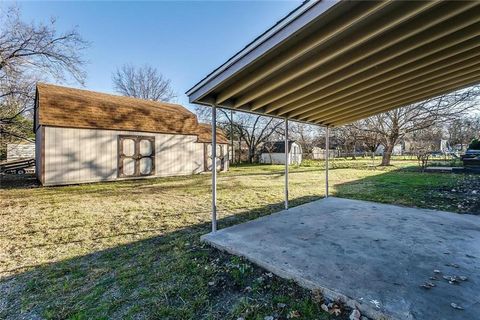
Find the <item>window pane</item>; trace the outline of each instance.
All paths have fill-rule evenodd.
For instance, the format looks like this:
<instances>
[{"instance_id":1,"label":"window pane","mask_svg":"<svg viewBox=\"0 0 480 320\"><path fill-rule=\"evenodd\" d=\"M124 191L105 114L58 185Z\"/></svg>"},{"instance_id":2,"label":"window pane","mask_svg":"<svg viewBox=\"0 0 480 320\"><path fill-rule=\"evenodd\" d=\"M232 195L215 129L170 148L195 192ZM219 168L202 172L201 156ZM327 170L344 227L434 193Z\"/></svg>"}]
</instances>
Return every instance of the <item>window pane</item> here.
<instances>
[{"instance_id":1,"label":"window pane","mask_svg":"<svg viewBox=\"0 0 480 320\"><path fill-rule=\"evenodd\" d=\"M152 159L147 157L148 158L141 158L140 161L140 173L143 174L151 174L152 172Z\"/></svg>"},{"instance_id":2,"label":"window pane","mask_svg":"<svg viewBox=\"0 0 480 320\"><path fill-rule=\"evenodd\" d=\"M124 159L123 160L123 171L124 175L130 176L134 175L135 171L135 160L131 158L126 158Z\"/></svg>"},{"instance_id":3,"label":"window pane","mask_svg":"<svg viewBox=\"0 0 480 320\"><path fill-rule=\"evenodd\" d=\"M152 141L144 139L140 140L140 155L145 156L150 156L152 153Z\"/></svg>"},{"instance_id":4,"label":"window pane","mask_svg":"<svg viewBox=\"0 0 480 320\"><path fill-rule=\"evenodd\" d=\"M125 139L122 141L123 145L123 154L126 156L130 156L128 157L134 156L135 150L135 141L131 139Z\"/></svg>"}]
</instances>

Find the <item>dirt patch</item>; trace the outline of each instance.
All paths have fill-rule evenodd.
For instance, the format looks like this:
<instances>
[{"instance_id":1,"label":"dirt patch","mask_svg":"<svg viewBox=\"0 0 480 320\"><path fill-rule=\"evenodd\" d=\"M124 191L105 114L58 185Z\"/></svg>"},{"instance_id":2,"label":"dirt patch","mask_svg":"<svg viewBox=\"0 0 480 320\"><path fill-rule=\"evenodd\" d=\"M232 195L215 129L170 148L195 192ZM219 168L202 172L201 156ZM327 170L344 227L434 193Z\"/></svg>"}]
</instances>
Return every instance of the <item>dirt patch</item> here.
<instances>
[{"instance_id":1,"label":"dirt patch","mask_svg":"<svg viewBox=\"0 0 480 320\"><path fill-rule=\"evenodd\" d=\"M311 291L298 286L293 281L282 279L273 274L255 266L245 259L230 255L210 248L204 243L195 249L210 251L208 262L205 267L211 269L211 277L208 283L210 297L214 298L218 312L226 316L232 308L232 304L236 304L237 315L244 319L273 319L316 318L320 316L326 319L347 319L352 310L338 301L332 301L324 298L322 294L316 291Z\"/></svg>"},{"instance_id":2,"label":"dirt patch","mask_svg":"<svg viewBox=\"0 0 480 320\"><path fill-rule=\"evenodd\" d=\"M439 201L452 203L456 206L459 213L480 215L480 175L472 174L464 175L463 179L457 179L453 186L448 186L436 188L432 190L431 194Z\"/></svg>"}]
</instances>

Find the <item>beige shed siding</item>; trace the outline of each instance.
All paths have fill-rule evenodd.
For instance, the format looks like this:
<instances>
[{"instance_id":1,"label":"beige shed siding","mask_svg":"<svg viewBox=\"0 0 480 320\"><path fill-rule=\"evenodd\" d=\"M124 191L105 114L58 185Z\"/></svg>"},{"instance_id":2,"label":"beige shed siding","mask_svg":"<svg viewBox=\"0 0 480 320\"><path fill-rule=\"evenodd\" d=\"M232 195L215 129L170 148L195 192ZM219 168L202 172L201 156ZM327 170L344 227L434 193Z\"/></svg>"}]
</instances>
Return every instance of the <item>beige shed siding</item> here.
<instances>
[{"instance_id":1,"label":"beige shed siding","mask_svg":"<svg viewBox=\"0 0 480 320\"><path fill-rule=\"evenodd\" d=\"M36 171L35 169L36 176L39 181L43 183L42 178L42 171L43 173L42 166L42 158L41 154L42 150L42 140L43 136L42 127L38 127L36 128L35 149L35 161Z\"/></svg>"},{"instance_id":2,"label":"beige shed siding","mask_svg":"<svg viewBox=\"0 0 480 320\"><path fill-rule=\"evenodd\" d=\"M203 143L197 143L197 135L179 135L124 131L51 127L45 127L45 178L44 185L52 185L113 180L117 180L117 140L119 135L138 135L155 137L155 158L156 176L164 176L185 175L203 172ZM42 136L37 136L37 147L40 143Z\"/></svg>"}]
</instances>

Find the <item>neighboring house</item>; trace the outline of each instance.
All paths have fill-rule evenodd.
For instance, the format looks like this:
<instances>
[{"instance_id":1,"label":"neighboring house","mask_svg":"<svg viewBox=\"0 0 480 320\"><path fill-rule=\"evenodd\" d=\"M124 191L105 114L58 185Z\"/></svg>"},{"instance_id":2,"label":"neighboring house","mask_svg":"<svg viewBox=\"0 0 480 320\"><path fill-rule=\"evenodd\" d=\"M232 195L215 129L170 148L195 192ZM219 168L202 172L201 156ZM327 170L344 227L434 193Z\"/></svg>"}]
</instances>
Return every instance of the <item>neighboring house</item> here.
<instances>
[{"instance_id":1,"label":"neighboring house","mask_svg":"<svg viewBox=\"0 0 480 320\"><path fill-rule=\"evenodd\" d=\"M465 152L468 148L468 144L455 144L451 149L453 150L451 151L458 152Z\"/></svg>"},{"instance_id":2,"label":"neighboring house","mask_svg":"<svg viewBox=\"0 0 480 320\"><path fill-rule=\"evenodd\" d=\"M285 164L286 157L285 156L285 141L277 141L275 142L269 142L265 143L262 149L260 157L260 162L267 164ZM301 164L302 160L302 148L297 142L293 141L288 141L288 164Z\"/></svg>"},{"instance_id":3,"label":"neighboring house","mask_svg":"<svg viewBox=\"0 0 480 320\"><path fill-rule=\"evenodd\" d=\"M402 155L404 152L404 146L401 144L396 144L393 149L392 151L392 155ZM375 153L377 155L383 155L385 148L385 146L381 145L379 145L376 150Z\"/></svg>"},{"instance_id":4,"label":"neighboring house","mask_svg":"<svg viewBox=\"0 0 480 320\"><path fill-rule=\"evenodd\" d=\"M189 175L211 170L211 126L207 124L199 124L196 115L180 105L167 103L150 101L52 85L38 84L36 93L34 130L36 134L36 154L37 176L43 185L55 185L137 178L183 175ZM218 130L217 137L218 170L228 170L227 139L223 133Z\"/></svg>"},{"instance_id":5,"label":"neighboring house","mask_svg":"<svg viewBox=\"0 0 480 320\"><path fill-rule=\"evenodd\" d=\"M10 160L31 159L35 158L35 144L33 143L20 143L16 144L7 144L7 161Z\"/></svg>"},{"instance_id":6,"label":"neighboring house","mask_svg":"<svg viewBox=\"0 0 480 320\"><path fill-rule=\"evenodd\" d=\"M12 165L12 161L26 160L30 160L35 158L35 143L30 143L24 142L26 143L7 144L7 156L6 161L11 163ZM35 173L35 167L34 163L29 167L25 167L25 165L15 166L17 168L13 170L14 172L22 174L25 173ZM11 173L13 171L8 171Z\"/></svg>"},{"instance_id":7,"label":"neighboring house","mask_svg":"<svg viewBox=\"0 0 480 320\"><path fill-rule=\"evenodd\" d=\"M313 147L312 150L312 158L316 160L324 160L325 158L325 153L326 155L325 149L318 147ZM329 152L329 158L331 159L340 156L340 152L338 150L334 150L330 149Z\"/></svg>"}]
</instances>

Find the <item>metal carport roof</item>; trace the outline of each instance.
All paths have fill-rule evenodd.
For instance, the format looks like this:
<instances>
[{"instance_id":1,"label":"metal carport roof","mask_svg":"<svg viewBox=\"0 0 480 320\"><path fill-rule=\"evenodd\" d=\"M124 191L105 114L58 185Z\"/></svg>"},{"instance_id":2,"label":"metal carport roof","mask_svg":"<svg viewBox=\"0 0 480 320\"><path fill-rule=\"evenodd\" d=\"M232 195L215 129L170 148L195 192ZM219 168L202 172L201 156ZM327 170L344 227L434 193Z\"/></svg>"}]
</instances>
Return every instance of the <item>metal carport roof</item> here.
<instances>
[{"instance_id":1,"label":"metal carport roof","mask_svg":"<svg viewBox=\"0 0 480 320\"><path fill-rule=\"evenodd\" d=\"M187 92L190 102L252 112L333 127L345 124L379 113L463 88L480 82L480 1L388 1L384 2L340 1L310 1L303 4L201 81Z\"/></svg>"}]
</instances>

